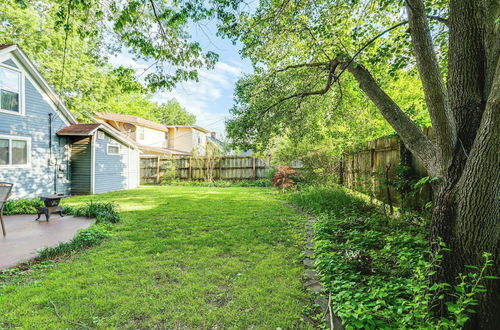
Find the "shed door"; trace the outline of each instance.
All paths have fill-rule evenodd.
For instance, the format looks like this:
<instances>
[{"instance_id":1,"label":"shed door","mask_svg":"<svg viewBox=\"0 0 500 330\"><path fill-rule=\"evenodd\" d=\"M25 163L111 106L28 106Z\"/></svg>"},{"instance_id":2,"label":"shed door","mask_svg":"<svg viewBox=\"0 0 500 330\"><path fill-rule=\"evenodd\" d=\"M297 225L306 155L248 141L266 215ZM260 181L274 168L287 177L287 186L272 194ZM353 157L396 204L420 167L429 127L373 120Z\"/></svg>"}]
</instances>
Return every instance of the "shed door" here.
<instances>
[{"instance_id":1,"label":"shed door","mask_svg":"<svg viewBox=\"0 0 500 330\"><path fill-rule=\"evenodd\" d=\"M71 159L70 163L71 169L71 194L91 194L91 145L90 138L87 137L82 139L74 141L71 146Z\"/></svg>"}]
</instances>

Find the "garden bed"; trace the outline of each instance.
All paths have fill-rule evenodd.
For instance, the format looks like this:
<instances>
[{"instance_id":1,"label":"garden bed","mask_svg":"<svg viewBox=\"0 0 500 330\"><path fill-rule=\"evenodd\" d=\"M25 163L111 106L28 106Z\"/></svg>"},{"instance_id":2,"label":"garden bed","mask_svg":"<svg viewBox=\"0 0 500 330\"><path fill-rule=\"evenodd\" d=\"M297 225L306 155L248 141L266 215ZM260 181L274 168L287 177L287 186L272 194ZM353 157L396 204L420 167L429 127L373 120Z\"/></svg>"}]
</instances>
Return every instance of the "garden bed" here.
<instances>
[{"instance_id":1,"label":"garden bed","mask_svg":"<svg viewBox=\"0 0 500 330\"><path fill-rule=\"evenodd\" d=\"M428 221L424 218L414 214L407 214L391 217L386 216L379 206L372 204L363 195L338 186L307 187L301 191L286 195L287 200L315 215L318 220L314 226L316 268L327 291L331 294L331 303L333 311L348 328L370 329L379 328L458 328L465 323L475 304L474 296L481 290L475 291L480 279L482 271L477 269L462 278L458 287L452 289L455 298L454 302L444 302L450 314L447 318L435 318L430 309L443 298L442 293L450 287L446 284L431 285L429 278L440 258L439 253L429 254L427 237Z\"/></svg>"}]
</instances>

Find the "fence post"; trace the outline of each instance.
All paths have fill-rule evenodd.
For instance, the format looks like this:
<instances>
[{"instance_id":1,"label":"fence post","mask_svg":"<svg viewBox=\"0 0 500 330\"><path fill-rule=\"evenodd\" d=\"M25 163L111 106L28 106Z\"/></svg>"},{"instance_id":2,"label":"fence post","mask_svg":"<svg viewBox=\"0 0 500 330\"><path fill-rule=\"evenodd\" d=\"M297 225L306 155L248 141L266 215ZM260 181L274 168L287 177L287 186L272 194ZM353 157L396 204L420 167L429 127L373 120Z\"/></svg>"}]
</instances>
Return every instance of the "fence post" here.
<instances>
[{"instance_id":1,"label":"fence post","mask_svg":"<svg viewBox=\"0 0 500 330\"><path fill-rule=\"evenodd\" d=\"M191 181L192 179L192 157L187 158L189 159L188 166L188 180Z\"/></svg>"},{"instance_id":2,"label":"fence post","mask_svg":"<svg viewBox=\"0 0 500 330\"><path fill-rule=\"evenodd\" d=\"M160 182L160 156L158 156L157 159L157 177L156 181L158 185Z\"/></svg>"},{"instance_id":3,"label":"fence post","mask_svg":"<svg viewBox=\"0 0 500 330\"><path fill-rule=\"evenodd\" d=\"M344 185L344 155L342 155L340 159L339 166L339 185Z\"/></svg>"},{"instance_id":4,"label":"fence post","mask_svg":"<svg viewBox=\"0 0 500 330\"><path fill-rule=\"evenodd\" d=\"M254 180L257 180L257 173L256 164L256 160L255 156L252 158L253 162L252 160L253 164L253 170Z\"/></svg>"},{"instance_id":5,"label":"fence post","mask_svg":"<svg viewBox=\"0 0 500 330\"><path fill-rule=\"evenodd\" d=\"M222 171L223 165L222 167L223 161L223 157L220 157L219 160L219 180L222 180Z\"/></svg>"}]
</instances>

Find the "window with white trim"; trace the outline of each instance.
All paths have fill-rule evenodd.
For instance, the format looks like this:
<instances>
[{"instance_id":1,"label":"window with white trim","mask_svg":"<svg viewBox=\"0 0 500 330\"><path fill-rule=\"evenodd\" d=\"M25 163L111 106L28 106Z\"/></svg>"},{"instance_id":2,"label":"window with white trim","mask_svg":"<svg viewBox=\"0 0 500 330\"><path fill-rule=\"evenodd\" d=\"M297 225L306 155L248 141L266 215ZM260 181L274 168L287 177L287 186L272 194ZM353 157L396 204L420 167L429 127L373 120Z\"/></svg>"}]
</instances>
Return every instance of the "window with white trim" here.
<instances>
[{"instance_id":1,"label":"window with white trim","mask_svg":"<svg viewBox=\"0 0 500 330\"><path fill-rule=\"evenodd\" d=\"M30 162L30 157L31 147L29 138L24 138L5 136L0 136L0 167L9 167L28 166Z\"/></svg>"},{"instance_id":2,"label":"window with white trim","mask_svg":"<svg viewBox=\"0 0 500 330\"><path fill-rule=\"evenodd\" d=\"M107 154L110 155L119 155L120 153L120 147L119 145L109 144L107 146Z\"/></svg>"},{"instance_id":3,"label":"window with white trim","mask_svg":"<svg viewBox=\"0 0 500 330\"><path fill-rule=\"evenodd\" d=\"M105 133L102 131L98 131L98 139L104 139L105 137Z\"/></svg>"},{"instance_id":4,"label":"window with white trim","mask_svg":"<svg viewBox=\"0 0 500 330\"><path fill-rule=\"evenodd\" d=\"M0 66L0 110L7 112L11 112L20 114L21 112L20 99L21 101L21 73L17 71L13 70Z\"/></svg>"}]
</instances>

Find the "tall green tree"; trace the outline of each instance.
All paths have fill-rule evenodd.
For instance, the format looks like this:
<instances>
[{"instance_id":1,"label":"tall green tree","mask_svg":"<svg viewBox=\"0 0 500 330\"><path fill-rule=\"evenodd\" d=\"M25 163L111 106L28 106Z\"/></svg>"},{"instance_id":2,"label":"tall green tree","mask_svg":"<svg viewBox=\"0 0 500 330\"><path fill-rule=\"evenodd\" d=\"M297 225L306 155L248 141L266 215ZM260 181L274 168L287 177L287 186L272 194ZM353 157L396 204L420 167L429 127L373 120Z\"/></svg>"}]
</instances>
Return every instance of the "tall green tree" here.
<instances>
[{"instance_id":1,"label":"tall green tree","mask_svg":"<svg viewBox=\"0 0 500 330\"><path fill-rule=\"evenodd\" d=\"M196 116L186 111L186 109L181 106L177 100L171 98L166 104L162 104L157 107L153 110L153 114L155 118L155 120L165 125L194 125L196 121Z\"/></svg>"}]
</instances>

